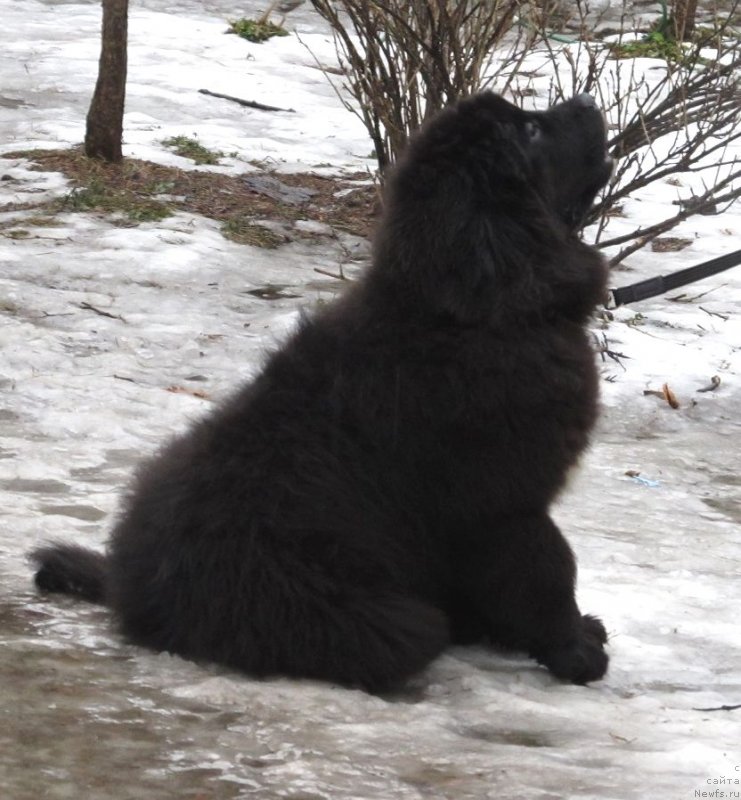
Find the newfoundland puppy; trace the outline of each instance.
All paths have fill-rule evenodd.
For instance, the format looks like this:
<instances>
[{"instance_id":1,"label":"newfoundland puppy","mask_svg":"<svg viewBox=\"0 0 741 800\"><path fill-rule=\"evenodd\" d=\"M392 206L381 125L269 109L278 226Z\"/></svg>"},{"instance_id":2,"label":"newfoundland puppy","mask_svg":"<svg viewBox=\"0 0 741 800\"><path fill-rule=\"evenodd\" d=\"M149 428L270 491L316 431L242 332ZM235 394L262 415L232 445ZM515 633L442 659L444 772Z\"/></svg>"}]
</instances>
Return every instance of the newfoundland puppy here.
<instances>
[{"instance_id":1,"label":"newfoundland puppy","mask_svg":"<svg viewBox=\"0 0 741 800\"><path fill-rule=\"evenodd\" d=\"M543 112L526 112L487 91L454 104L432 119L412 140L389 179L371 267L340 299L308 316L251 382L140 468L105 555L69 544L48 545L33 552L39 589L72 594L109 606L127 640L153 649L222 664L255 676L304 676L377 691L393 688L423 668L450 643L489 642L524 650L559 678L581 684L601 678L607 669L606 632L599 619L581 613L575 600L576 565L571 549L547 512L585 446L596 415L598 379L585 323L605 292L606 268L601 257L577 237L581 221L611 173L603 115L585 93Z\"/></svg>"}]
</instances>

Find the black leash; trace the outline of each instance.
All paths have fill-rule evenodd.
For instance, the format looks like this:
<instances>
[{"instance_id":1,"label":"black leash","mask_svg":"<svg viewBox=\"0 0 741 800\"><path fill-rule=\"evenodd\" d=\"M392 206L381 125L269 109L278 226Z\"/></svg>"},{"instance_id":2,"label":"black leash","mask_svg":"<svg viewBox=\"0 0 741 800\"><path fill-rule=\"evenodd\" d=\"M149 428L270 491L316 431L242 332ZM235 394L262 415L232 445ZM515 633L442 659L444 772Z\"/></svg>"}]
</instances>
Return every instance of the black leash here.
<instances>
[{"instance_id":1,"label":"black leash","mask_svg":"<svg viewBox=\"0 0 741 800\"><path fill-rule=\"evenodd\" d=\"M613 309L623 305L640 301L663 294L668 291L705 278L741 264L741 249L694 266L677 271L666 276L659 276L642 281L620 288L609 290L606 308Z\"/></svg>"}]
</instances>

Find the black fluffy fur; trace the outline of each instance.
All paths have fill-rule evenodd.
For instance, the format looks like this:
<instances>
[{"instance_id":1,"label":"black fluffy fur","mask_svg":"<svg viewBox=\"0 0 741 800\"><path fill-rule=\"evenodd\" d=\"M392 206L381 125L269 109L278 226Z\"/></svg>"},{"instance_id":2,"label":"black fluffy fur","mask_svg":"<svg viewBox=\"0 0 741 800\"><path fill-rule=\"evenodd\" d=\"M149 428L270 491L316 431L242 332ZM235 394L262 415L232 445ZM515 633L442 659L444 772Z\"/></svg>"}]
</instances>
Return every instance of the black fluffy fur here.
<instances>
[{"instance_id":1,"label":"black fluffy fur","mask_svg":"<svg viewBox=\"0 0 741 800\"><path fill-rule=\"evenodd\" d=\"M341 299L304 320L298 331L270 358L257 378L141 468L104 557L59 544L35 551L38 586L108 603L130 642L227 665L254 675L281 674L317 678L376 691L396 686L428 664L450 642L492 641L525 650L559 677L579 684L598 679L606 672L605 631L598 619L580 614L574 596L576 569L571 549L547 512L586 443L596 415L597 376L584 323L604 292L606 272L602 258L575 236L579 221L610 174L602 115L583 95L546 112L525 112L485 92L443 111L413 139L389 182L371 268Z\"/></svg>"},{"instance_id":2,"label":"black fluffy fur","mask_svg":"<svg viewBox=\"0 0 741 800\"><path fill-rule=\"evenodd\" d=\"M103 554L81 547L60 543L39 548L32 554L39 567L35 576L35 582L38 588L46 592L61 592L75 595L90 602L105 603L105 587L107 572L107 559Z\"/></svg>"}]
</instances>

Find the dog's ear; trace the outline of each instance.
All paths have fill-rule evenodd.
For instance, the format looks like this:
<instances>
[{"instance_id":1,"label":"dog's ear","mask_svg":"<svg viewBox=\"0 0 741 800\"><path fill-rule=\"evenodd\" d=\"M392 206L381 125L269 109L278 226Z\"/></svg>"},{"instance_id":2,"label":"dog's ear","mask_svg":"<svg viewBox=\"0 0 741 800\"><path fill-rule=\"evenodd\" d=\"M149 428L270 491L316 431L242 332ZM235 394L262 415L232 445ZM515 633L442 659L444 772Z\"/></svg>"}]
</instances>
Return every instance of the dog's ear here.
<instances>
[{"instance_id":1,"label":"dog's ear","mask_svg":"<svg viewBox=\"0 0 741 800\"><path fill-rule=\"evenodd\" d=\"M521 301L534 308L544 301L530 271L532 264L532 238L529 231L538 207L529 208L522 191L508 191L503 177L493 189L482 169L438 168L431 166L398 174L387 196L384 214L375 241L375 270L394 284L395 290L411 298L411 303L421 303L427 311L452 317L461 324L477 324L507 308L514 311ZM512 187L524 185L519 181L512 181Z\"/></svg>"}]
</instances>

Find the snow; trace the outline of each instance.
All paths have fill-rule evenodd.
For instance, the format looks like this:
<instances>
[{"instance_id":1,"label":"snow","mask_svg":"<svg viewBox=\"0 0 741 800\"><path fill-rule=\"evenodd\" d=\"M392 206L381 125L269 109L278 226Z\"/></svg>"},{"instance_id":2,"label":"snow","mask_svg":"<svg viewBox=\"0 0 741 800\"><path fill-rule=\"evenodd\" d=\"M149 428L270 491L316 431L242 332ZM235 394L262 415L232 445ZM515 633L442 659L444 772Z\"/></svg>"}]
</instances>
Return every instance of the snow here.
<instances>
[{"instance_id":1,"label":"snow","mask_svg":"<svg viewBox=\"0 0 741 800\"><path fill-rule=\"evenodd\" d=\"M450 650L399 696L382 698L306 681L259 681L126 646L110 631L104 611L71 601L45 602L35 595L25 554L35 543L59 537L101 546L133 465L257 369L263 356L295 322L298 308L332 296L340 283L318 276L317 267L333 271L349 246L362 255L363 243L332 237L310 220L296 225L315 234L268 251L226 241L214 221L185 213L126 229L99 215L65 213L24 239L0 235L0 483L4 519L0 532L0 714L0 777L7 798L318 798L378 800L393 798L690 798L714 791L741 792L740 711L698 711L741 703L741 636L738 625L741 567L740 377L741 268L614 313L593 326L613 354L602 363L604 412L594 444L555 513L580 558L580 604L605 619L610 635L611 670L603 681L585 688L561 685L524 657L474 648ZM212 171L245 172L257 161L284 171L358 172L372 167L368 137L314 64L336 62L331 37L305 6L290 15L301 34L257 46L223 34L233 7L222 3L148 2L133 6L125 155L183 166L190 164L161 146L168 136L195 133L204 145L233 155ZM80 142L98 57L99 7L94 3L18 1L3 4L4 42L0 52L0 208L62 196L70 190L62 176L35 171L27 160L6 154L28 147L65 147ZM741 209L736 205L718 217L692 217L671 233L693 241L677 253L637 252L613 276L616 286L687 266L741 247ZM677 188L663 183L631 201L609 235L658 217L676 200ZM297 110L267 115L196 93L201 87ZM246 291L269 284L287 285L300 299L263 300ZM0 220L22 227L34 210L2 210ZM666 382L680 401L676 410L655 394ZM258 4L245 2L238 13L257 14ZM721 379L716 391L701 392L715 375Z\"/></svg>"}]
</instances>

